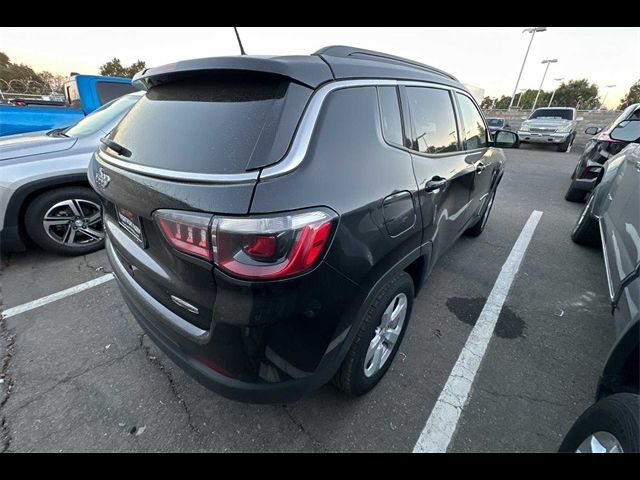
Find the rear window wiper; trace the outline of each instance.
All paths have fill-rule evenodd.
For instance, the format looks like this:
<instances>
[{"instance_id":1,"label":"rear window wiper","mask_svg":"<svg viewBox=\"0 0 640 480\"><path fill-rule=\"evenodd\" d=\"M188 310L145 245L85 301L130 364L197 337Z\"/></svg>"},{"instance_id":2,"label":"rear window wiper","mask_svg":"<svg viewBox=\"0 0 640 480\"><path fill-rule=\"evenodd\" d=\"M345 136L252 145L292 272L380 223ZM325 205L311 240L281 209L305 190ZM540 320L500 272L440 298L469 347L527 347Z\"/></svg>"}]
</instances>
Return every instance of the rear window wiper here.
<instances>
[{"instance_id":1,"label":"rear window wiper","mask_svg":"<svg viewBox=\"0 0 640 480\"><path fill-rule=\"evenodd\" d=\"M99 139L102 143L119 155L125 157L130 157L132 152L119 144L105 137Z\"/></svg>"}]
</instances>

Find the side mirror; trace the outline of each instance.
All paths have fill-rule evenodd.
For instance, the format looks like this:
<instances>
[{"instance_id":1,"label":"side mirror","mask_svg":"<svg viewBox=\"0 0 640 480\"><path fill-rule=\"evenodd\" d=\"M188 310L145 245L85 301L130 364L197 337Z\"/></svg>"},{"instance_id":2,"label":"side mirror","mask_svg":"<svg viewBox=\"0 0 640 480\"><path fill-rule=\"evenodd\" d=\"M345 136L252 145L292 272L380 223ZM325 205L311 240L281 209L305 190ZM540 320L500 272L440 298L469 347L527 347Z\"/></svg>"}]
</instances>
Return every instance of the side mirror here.
<instances>
[{"instance_id":1,"label":"side mirror","mask_svg":"<svg viewBox=\"0 0 640 480\"><path fill-rule=\"evenodd\" d=\"M598 127L587 127L589 128L585 129L585 134L590 135L595 135L602 131L602 128Z\"/></svg>"},{"instance_id":2,"label":"side mirror","mask_svg":"<svg viewBox=\"0 0 640 480\"><path fill-rule=\"evenodd\" d=\"M625 142L636 142L640 141L640 119L634 119L621 122L610 132L609 136L614 140Z\"/></svg>"},{"instance_id":3,"label":"side mirror","mask_svg":"<svg viewBox=\"0 0 640 480\"><path fill-rule=\"evenodd\" d=\"M517 134L513 132L505 130L497 130L494 134L494 139L493 143L496 148L519 148L519 138Z\"/></svg>"},{"instance_id":4,"label":"side mirror","mask_svg":"<svg viewBox=\"0 0 640 480\"><path fill-rule=\"evenodd\" d=\"M584 117L577 117L576 120L577 121L579 122L584 120Z\"/></svg>"},{"instance_id":5,"label":"side mirror","mask_svg":"<svg viewBox=\"0 0 640 480\"><path fill-rule=\"evenodd\" d=\"M522 115L521 120L526 120L529 118L527 116L523 116Z\"/></svg>"}]
</instances>

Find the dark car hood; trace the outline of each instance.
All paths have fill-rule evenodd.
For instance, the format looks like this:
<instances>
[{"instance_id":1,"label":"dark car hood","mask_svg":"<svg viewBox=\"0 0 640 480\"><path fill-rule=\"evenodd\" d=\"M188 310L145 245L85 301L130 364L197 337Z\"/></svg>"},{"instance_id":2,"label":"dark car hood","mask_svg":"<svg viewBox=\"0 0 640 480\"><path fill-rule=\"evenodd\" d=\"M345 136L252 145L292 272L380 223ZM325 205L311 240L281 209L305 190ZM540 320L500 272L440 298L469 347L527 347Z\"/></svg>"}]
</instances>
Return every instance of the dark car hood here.
<instances>
[{"instance_id":1,"label":"dark car hood","mask_svg":"<svg viewBox=\"0 0 640 480\"><path fill-rule=\"evenodd\" d=\"M14 135L12 135L0 138L0 161L35 155L57 152L70 149L76 142L78 138L72 138L61 136L50 136L46 135L47 131L40 131Z\"/></svg>"}]
</instances>

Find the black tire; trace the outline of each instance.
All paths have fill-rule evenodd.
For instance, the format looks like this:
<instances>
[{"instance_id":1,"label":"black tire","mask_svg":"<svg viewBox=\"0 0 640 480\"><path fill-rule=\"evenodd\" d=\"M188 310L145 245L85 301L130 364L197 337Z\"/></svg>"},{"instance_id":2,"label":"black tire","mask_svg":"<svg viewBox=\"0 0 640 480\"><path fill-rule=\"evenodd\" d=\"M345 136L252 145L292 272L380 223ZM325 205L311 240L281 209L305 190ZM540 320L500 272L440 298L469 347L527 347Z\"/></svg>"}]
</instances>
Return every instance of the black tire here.
<instances>
[{"instance_id":1,"label":"black tire","mask_svg":"<svg viewBox=\"0 0 640 480\"><path fill-rule=\"evenodd\" d=\"M572 202L584 202L586 197L587 193L586 191L575 188L575 181L572 181L565 195L565 200Z\"/></svg>"},{"instance_id":2,"label":"black tire","mask_svg":"<svg viewBox=\"0 0 640 480\"><path fill-rule=\"evenodd\" d=\"M26 231L29 236L37 245L46 250L65 255L84 255L98 250L104 248L105 238L86 244L76 244L64 245L57 242L48 235L43 224L44 216L52 207L60 202L72 199L86 200L99 206L100 202L99 197L90 188L76 186L72 187L63 187L43 193L31 201L25 212L24 223ZM102 231L102 227L101 222L96 225L96 230Z\"/></svg>"},{"instance_id":3,"label":"black tire","mask_svg":"<svg viewBox=\"0 0 640 480\"><path fill-rule=\"evenodd\" d=\"M565 437L559 449L563 453L574 453L586 438L597 432L607 432L615 437L625 453L640 453L640 396L630 393L620 393L605 398L594 404L581 415L571 428Z\"/></svg>"},{"instance_id":4,"label":"black tire","mask_svg":"<svg viewBox=\"0 0 640 480\"><path fill-rule=\"evenodd\" d=\"M472 237L477 237L483 232L489 217L494 201L497 188L490 193L490 200L485 206L480 217L476 223L465 231L465 235Z\"/></svg>"},{"instance_id":5,"label":"black tire","mask_svg":"<svg viewBox=\"0 0 640 480\"><path fill-rule=\"evenodd\" d=\"M566 141L560 144L558 144L557 149L558 152L569 152L573 143L574 139L574 135L572 135L568 137Z\"/></svg>"},{"instance_id":6,"label":"black tire","mask_svg":"<svg viewBox=\"0 0 640 480\"><path fill-rule=\"evenodd\" d=\"M592 216L592 209L594 194L591 193L583 210L577 221L571 234L571 237L574 242L582 245L591 246L600 246L601 241L598 221Z\"/></svg>"},{"instance_id":7,"label":"black tire","mask_svg":"<svg viewBox=\"0 0 640 480\"><path fill-rule=\"evenodd\" d=\"M414 285L411 276L403 271L396 275L381 288L373 297L365 311L365 316L358 331L351 347L333 379L333 383L345 393L350 396L355 397L363 395L373 389L386 373L398 350L410 319L414 296ZM390 354L383 366L371 377L365 376L365 362L367 351L385 310L393 299L400 293L405 293L407 300L407 310L402 328Z\"/></svg>"}]
</instances>

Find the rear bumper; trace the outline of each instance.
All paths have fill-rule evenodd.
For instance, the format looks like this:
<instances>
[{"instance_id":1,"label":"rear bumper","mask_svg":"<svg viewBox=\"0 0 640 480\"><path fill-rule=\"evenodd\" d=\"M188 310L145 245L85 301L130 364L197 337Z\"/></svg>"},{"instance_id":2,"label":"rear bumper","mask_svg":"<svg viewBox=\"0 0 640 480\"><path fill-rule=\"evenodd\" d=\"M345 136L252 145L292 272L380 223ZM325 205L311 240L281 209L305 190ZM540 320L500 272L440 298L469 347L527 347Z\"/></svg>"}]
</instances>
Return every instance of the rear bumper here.
<instances>
[{"instance_id":1,"label":"rear bumper","mask_svg":"<svg viewBox=\"0 0 640 480\"><path fill-rule=\"evenodd\" d=\"M548 134L538 133L532 132L518 131L518 135L521 142L536 143L547 143L556 144L565 142L572 134L571 132L559 134L554 133Z\"/></svg>"},{"instance_id":2,"label":"rear bumper","mask_svg":"<svg viewBox=\"0 0 640 480\"><path fill-rule=\"evenodd\" d=\"M297 316L272 323L252 326L241 318L233 318L237 325L212 322L210 330L200 329L170 310L155 299L136 282L118 251L118 246L107 236L106 251L124 298L135 318L145 332L168 357L200 383L217 393L233 400L254 403L286 403L296 401L329 381L339 366L345 332L331 333L327 340L318 346L318 338L325 335L321 329L317 332L309 331L308 325L303 327L304 333L300 333L300 323L305 320ZM228 371L229 365L239 368L241 380ZM243 301L237 294L233 299L236 304ZM322 349L314 358L309 358L310 352L317 352ZM319 317L320 325L328 320ZM255 303L255 299L249 297L246 301ZM310 364L318 364L314 369L308 368ZM225 296L219 289L217 297ZM243 308L237 304L237 311L241 312ZM255 311L255 304L248 310Z\"/></svg>"}]
</instances>

